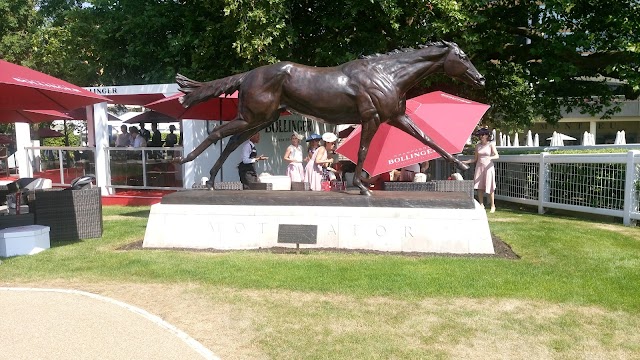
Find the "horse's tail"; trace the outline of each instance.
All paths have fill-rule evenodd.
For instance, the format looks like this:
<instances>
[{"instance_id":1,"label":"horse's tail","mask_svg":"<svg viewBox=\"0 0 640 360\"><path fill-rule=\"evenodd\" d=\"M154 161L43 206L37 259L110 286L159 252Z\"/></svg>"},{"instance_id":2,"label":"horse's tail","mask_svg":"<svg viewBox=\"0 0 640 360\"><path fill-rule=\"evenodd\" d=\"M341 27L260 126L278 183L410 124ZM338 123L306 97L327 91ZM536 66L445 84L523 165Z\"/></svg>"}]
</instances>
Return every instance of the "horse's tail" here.
<instances>
[{"instance_id":1,"label":"horse's tail","mask_svg":"<svg viewBox=\"0 0 640 360\"><path fill-rule=\"evenodd\" d=\"M180 74L177 74L176 79L177 84L180 85L180 91L186 94L181 98L181 102L185 108L223 94L229 95L238 90L247 72L207 82L199 82L188 78Z\"/></svg>"}]
</instances>

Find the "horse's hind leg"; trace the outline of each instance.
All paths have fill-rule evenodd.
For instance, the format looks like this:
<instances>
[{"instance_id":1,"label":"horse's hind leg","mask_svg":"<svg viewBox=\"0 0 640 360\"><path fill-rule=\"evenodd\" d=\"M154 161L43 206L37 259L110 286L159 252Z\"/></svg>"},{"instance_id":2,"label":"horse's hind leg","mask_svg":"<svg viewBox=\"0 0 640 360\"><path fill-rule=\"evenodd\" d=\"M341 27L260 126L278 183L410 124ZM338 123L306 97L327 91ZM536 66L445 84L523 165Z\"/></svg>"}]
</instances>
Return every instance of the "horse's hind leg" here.
<instances>
[{"instance_id":1,"label":"horse's hind leg","mask_svg":"<svg viewBox=\"0 0 640 360\"><path fill-rule=\"evenodd\" d=\"M225 147L223 151L210 171L210 184L212 188L217 174L230 154L241 145L255 134L267 127L280 116L277 113L274 118L272 115L272 120L262 124L259 128L253 127L249 129L241 130L241 132L232 135L236 135L236 138L228 143Z\"/></svg>"},{"instance_id":2,"label":"horse's hind leg","mask_svg":"<svg viewBox=\"0 0 640 360\"><path fill-rule=\"evenodd\" d=\"M406 115L402 115L388 122L388 124L397 128L409 134L434 150L446 160L454 163L458 169L463 171L469 169L468 165L463 163L438 145L430 138Z\"/></svg>"},{"instance_id":3,"label":"horse's hind leg","mask_svg":"<svg viewBox=\"0 0 640 360\"><path fill-rule=\"evenodd\" d=\"M250 131L245 131L237 136L235 140L228 143L210 171L210 178L209 183L212 188L215 181L215 177L230 154L253 135L256 132Z\"/></svg>"},{"instance_id":4,"label":"horse's hind leg","mask_svg":"<svg viewBox=\"0 0 640 360\"><path fill-rule=\"evenodd\" d=\"M213 144L217 143L217 141L226 137L237 133L244 130L248 125L246 121L238 118L234 120L226 122L220 126L215 129L215 131L208 135L208 137L198 146L185 157L180 160L181 164L192 161L209 147Z\"/></svg>"}]
</instances>

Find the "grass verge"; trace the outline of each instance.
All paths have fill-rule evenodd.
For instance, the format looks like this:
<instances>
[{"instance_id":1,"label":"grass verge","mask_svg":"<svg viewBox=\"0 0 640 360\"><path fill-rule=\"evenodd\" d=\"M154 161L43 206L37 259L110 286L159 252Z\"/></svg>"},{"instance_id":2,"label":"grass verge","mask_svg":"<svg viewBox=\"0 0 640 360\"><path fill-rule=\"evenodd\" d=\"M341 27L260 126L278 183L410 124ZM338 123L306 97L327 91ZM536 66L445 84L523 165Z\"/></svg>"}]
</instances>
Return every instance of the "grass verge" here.
<instances>
[{"instance_id":1,"label":"grass verge","mask_svg":"<svg viewBox=\"0 0 640 360\"><path fill-rule=\"evenodd\" d=\"M255 252L203 253L175 251L117 251L120 246L143 238L149 207L105 207L105 235L102 239L60 244L38 255L5 259L0 267L0 280L12 284L66 281L74 284L119 283L128 285L177 287L192 293L205 304L228 310L219 314L233 330L227 336L254 346L250 353L241 352L228 344L222 345L212 337L204 343L226 358L242 353L242 357L305 358L484 358L490 354L522 358L522 350L537 358L554 357L571 358L597 355L601 358L640 358L640 340L636 330L640 325L640 299L637 288L640 280L640 229L567 217L538 215L516 207L499 210L489 217L492 232L510 245L522 258L518 260L447 257L408 257L396 255L314 252L298 255ZM200 338L209 339L209 330L203 330Z\"/></svg>"}]
</instances>

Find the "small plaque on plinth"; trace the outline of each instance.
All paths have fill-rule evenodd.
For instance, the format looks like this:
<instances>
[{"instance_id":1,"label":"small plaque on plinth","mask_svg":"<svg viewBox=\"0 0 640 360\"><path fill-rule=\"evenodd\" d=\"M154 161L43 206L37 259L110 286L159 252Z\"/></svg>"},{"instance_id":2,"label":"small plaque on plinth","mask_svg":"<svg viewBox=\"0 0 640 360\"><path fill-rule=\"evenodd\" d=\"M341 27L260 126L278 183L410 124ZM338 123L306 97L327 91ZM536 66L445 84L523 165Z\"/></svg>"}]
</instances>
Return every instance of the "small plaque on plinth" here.
<instances>
[{"instance_id":1,"label":"small plaque on plinth","mask_svg":"<svg viewBox=\"0 0 640 360\"><path fill-rule=\"evenodd\" d=\"M284 224L280 224L278 230L278 243L317 244L317 225L300 225Z\"/></svg>"}]
</instances>

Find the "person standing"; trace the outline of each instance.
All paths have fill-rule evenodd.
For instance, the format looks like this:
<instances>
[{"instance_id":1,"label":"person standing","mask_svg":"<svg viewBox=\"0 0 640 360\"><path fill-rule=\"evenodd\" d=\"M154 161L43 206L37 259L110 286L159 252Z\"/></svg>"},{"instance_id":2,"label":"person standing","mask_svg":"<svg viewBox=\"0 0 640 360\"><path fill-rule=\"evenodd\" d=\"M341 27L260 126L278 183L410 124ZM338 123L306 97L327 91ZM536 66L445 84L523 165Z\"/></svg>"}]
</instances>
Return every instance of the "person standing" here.
<instances>
[{"instance_id":1,"label":"person standing","mask_svg":"<svg viewBox=\"0 0 640 360\"><path fill-rule=\"evenodd\" d=\"M479 203L484 206L484 194L488 194L491 208L490 209L491 214L495 212L495 208L494 195L496 187L495 169L493 161L499 158L499 155L495 145L492 141L492 133L486 128L481 128L476 133L480 140L476 146L474 159L463 161L465 164L476 163L474 178L474 187L477 191Z\"/></svg>"},{"instance_id":2,"label":"person standing","mask_svg":"<svg viewBox=\"0 0 640 360\"><path fill-rule=\"evenodd\" d=\"M115 146L118 147L128 147L131 143L131 137L128 131L127 126L126 124L122 124L120 128L121 129L121 133L117 135Z\"/></svg>"},{"instance_id":3,"label":"person standing","mask_svg":"<svg viewBox=\"0 0 640 360\"><path fill-rule=\"evenodd\" d=\"M176 129L175 125L170 125L169 128L170 133L166 135L165 140L164 146L167 147L174 147L178 142L178 138L176 134L173 133Z\"/></svg>"},{"instance_id":4,"label":"person standing","mask_svg":"<svg viewBox=\"0 0 640 360\"><path fill-rule=\"evenodd\" d=\"M133 126L129 129L132 138L132 142L131 142L130 146L137 148L146 147L146 142L145 140L140 133L139 129L137 127Z\"/></svg>"},{"instance_id":5,"label":"person standing","mask_svg":"<svg viewBox=\"0 0 640 360\"><path fill-rule=\"evenodd\" d=\"M260 134L256 133L246 142L242 145L242 160L238 166L239 176L245 190L249 188L249 183L259 183L254 163L261 160L266 160L269 158L263 155L257 156L257 150L255 145L260 142Z\"/></svg>"},{"instance_id":6,"label":"person standing","mask_svg":"<svg viewBox=\"0 0 640 360\"><path fill-rule=\"evenodd\" d=\"M159 130L158 131L158 126L156 122L153 122L151 126L152 130L151 141L149 142L148 140L148 146L153 147L162 147L162 136Z\"/></svg>"},{"instance_id":7,"label":"person standing","mask_svg":"<svg viewBox=\"0 0 640 360\"><path fill-rule=\"evenodd\" d=\"M145 123L143 122L141 122L139 123L140 127L139 131L138 133L144 138L145 142L145 144L150 141L151 134L150 133L145 127Z\"/></svg>"},{"instance_id":8,"label":"person standing","mask_svg":"<svg viewBox=\"0 0 640 360\"><path fill-rule=\"evenodd\" d=\"M321 184L323 180L328 180L327 167L333 163L333 158L328 158L328 153L333 150L338 137L332 133L325 133L322 137L325 143L325 146L320 146L314 151L305 168L305 181L308 182L312 191L321 191L322 189Z\"/></svg>"},{"instance_id":9,"label":"person standing","mask_svg":"<svg viewBox=\"0 0 640 360\"><path fill-rule=\"evenodd\" d=\"M307 155L304 160L304 162L308 162L312 157L314 152L318 148L320 143L321 137L320 135L314 133L309 136L306 140L308 144Z\"/></svg>"},{"instance_id":10,"label":"person standing","mask_svg":"<svg viewBox=\"0 0 640 360\"><path fill-rule=\"evenodd\" d=\"M301 137L295 133L291 135L291 144L287 148L284 155L284 160L289 162L286 172L292 182L300 182L304 181L304 168L302 164L303 158L303 152L302 147L300 144Z\"/></svg>"}]
</instances>

